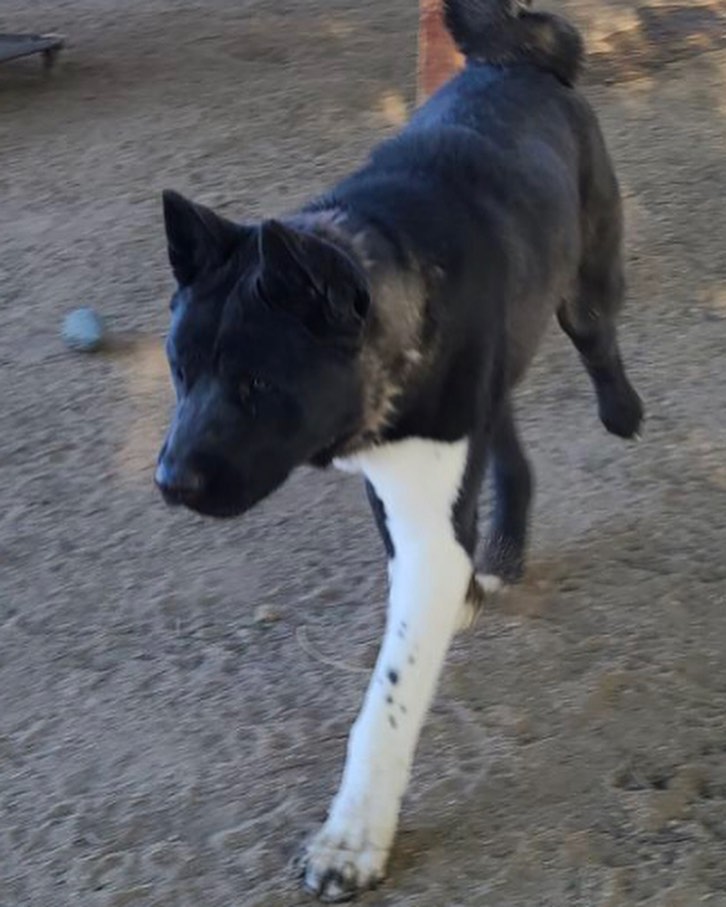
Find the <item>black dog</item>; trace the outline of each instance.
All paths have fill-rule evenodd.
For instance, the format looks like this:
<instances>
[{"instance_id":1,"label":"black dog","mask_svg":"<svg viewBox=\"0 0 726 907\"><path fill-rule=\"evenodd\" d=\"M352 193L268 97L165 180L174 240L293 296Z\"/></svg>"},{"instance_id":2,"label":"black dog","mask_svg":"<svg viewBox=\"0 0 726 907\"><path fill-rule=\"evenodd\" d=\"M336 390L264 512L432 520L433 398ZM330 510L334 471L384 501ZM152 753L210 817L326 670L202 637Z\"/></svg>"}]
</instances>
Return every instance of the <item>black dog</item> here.
<instances>
[{"instance_id":1,"label":"black dog","mask_svg":"<svg viewBox=\"0 0 726 907\"><path fill-rule=\"evenodd\" d=\"M390 561L391 593L387 629L364 705L351 734L343 779L325 825L307 849L306 885L326 900L342 900L383 877L419 733L452 636L486 592L522 574L531 488L530 472L515 431L511 398L553 313L573 342L595 386L601 419L608 430L627 439L638 433L643 409L623 370L614 323L623 300L621 208L617 184L594 114L574 85L583 57L579 33L557 16L529 12L511 0L447 0L448 27L468 59L466 68L417 112L402 134L378 148L360 171L291 217L254 224L234 224L170 192L164 198L170 259L179 287L173 298L168 353L178 397L174 419L158 461L157 482L166 500L218 518L239 515L276 489L298 464L337 465L363 474ZM478 496L488 457L495 477L496 504L482 578L474 575Z\"/></svg>"}]
</instances>

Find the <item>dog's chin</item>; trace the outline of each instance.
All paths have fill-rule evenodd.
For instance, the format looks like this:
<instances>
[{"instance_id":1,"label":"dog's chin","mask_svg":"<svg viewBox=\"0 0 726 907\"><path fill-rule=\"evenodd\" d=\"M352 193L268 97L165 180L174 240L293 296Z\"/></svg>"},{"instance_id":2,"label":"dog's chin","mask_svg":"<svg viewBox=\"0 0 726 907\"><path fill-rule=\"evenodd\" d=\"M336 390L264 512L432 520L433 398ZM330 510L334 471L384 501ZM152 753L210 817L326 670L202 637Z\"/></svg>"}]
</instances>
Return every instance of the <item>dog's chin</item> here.
<instances>
[{"instance_id":1,"label":"dog's chin","mask_svg":"<svg viewBox=\"0 0 726 907\"><path fill-rule=\"evenodd\" d=\"M228 520L244 515L254 504L219 502L210 501L206 502L183 503L183 506L188 510L202 517L219 520Z\"/></svg>"},{"instance_id":2,"label":"dog's chin","mask_svg":"<svg viewBox=\"0 0 726 907\"><path fill-rule=\"evenodd\" d=\"M171 496L162 493L163 501L172 509L184 509L201 516L216 519L230 519L241 516L252 507L255 503L237 501L231 502L227 500L223 501L210 498L205 499L180 496Z\"/></svg>"},{"instance_id":3,"label":"dog's chin","mask_svg":"<svg viewBox=\"0 0 726 907\"><path fill-rule=\"evenodd\" d=\"M244 489L244 493L234 496L215 494L204 495L180 502L183 507L203 517L218 520L226 520L241 517L271 495L282 483L283 483L284 479L268 485L250 486Z\"/></svg>"}]
</instances>

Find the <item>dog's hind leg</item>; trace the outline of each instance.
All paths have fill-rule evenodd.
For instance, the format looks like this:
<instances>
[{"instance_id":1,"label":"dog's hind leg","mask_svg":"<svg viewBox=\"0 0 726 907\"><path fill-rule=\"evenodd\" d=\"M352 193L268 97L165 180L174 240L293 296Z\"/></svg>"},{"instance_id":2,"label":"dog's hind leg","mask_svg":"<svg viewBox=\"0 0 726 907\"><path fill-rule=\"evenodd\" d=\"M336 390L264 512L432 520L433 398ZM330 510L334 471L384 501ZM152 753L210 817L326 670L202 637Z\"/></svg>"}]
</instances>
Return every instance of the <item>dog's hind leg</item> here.
<instances>
[{"instance_id":1,"label":"dog's hind leg","mask_svg":"<svg viewBox=\"0 0 726 907\"><path fill-rule=\"evenodd\" d=\"M362 708L350 734L342 781L323 828L310 842L305 859L305 885L325 901L347 900L357 891L372 886L383 876L396 829L401 800L407 786L415 749L451 640L460 623L463 603L472 584L473 568L471 557L459 538L455 523L455 508L469 472L470 442L464 439L450 443L414 438L378 446L355 456L341 467L363 472L373 490L369 492L389 555L390 597L384 638Z\"/></svg>"},{"instance_id":2,"label":"dog's hind leg","mask_svg":"<svg viewBox=\"0 0 726 907\"><path fill-rule=\"evenodd\" d=\"M626 375L617 339L616 320L623 303L625 285L619 243L619 215L613 225L604 224L600 232L599 241L585 257L580 267L577 283L572 299L563 301L557 313L559 324L574 344L593 383L596 392L600 419L608 431L623 438L631 438L639 432L643 416L643 408L639 397Z\"/></svg>"},{"instance_id":3,"label":"dog's hind leg","mask_svg":"<svg viewBox=\"0 0 726 907\"><path fill-rule=\"evenodd\" d=\"M529 512L533 483L531 471L517 434L511 402L507 401L501 409L493 431L490 446L491 453L494 502L491 528L485 550L485 565L486 575L497 577L504 583L516 582L523 576Z\"/></svg>"}]
</instances>

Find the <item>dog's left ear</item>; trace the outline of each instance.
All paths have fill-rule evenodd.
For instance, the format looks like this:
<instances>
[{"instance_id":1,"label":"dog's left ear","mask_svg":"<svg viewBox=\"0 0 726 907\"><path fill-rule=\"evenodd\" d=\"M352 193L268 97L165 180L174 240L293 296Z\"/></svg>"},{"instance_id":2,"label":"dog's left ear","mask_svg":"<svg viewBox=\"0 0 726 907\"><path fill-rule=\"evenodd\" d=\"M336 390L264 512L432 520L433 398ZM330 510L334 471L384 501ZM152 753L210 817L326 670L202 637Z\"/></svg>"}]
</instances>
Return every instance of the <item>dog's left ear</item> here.
<instances>
[{"instance_id":1,"label":"dog's left ear","mask_svg":"<svg viewBox=\"0 0 726 907\"><path fill-rule=\"evenodd\" d=\"M301 320L308 330L319 339L355 343L360 339L370 303L369 291L364 273L345 252L320 237L297 230L274 220L268 220L260 224L259 247L261 262L260 282L265 297L271 304L281 307Z\"/></svg>"},{"instance_id":2,"label":"dog's left ear","mask_svg":"<svg viewBox=\"0 0 726 907\"><path fill-rule=\"evenodd\" d=\"M170 263L175 277L180 286L189 286L203 273L214 269L224 264L243 238L246 229L216 214L208 208L190 201L178 193L166 189L163 193L163 208Z\"/></svg>"}]
</instances>

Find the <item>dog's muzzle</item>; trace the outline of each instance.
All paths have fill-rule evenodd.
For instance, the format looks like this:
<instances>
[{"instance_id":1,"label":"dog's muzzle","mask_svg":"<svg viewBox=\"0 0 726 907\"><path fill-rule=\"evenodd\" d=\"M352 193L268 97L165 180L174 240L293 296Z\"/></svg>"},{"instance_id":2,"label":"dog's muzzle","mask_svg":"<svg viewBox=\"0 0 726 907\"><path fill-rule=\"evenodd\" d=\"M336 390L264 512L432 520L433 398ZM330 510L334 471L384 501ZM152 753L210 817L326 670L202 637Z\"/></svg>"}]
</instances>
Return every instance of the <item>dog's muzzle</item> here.
<instances>
[{"instance_id":1,"label":"dog's muzzle","mask_svg":"<svg viewBox=\"0 0 726 907\"><path fill-rule=\"evenodd\" d=\"M162 458L158 464L155 474L155 482L167 504L174 506L182 505L193 508L200 499L205 489L204 477L197 471L187 466L169 462L166 458Z\"/></svg>"}]
</instances>

